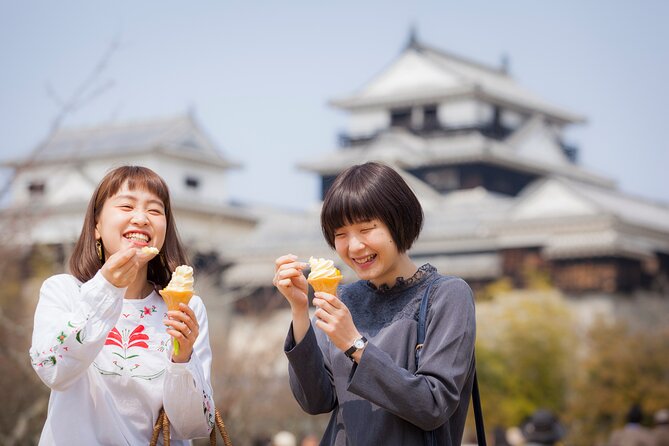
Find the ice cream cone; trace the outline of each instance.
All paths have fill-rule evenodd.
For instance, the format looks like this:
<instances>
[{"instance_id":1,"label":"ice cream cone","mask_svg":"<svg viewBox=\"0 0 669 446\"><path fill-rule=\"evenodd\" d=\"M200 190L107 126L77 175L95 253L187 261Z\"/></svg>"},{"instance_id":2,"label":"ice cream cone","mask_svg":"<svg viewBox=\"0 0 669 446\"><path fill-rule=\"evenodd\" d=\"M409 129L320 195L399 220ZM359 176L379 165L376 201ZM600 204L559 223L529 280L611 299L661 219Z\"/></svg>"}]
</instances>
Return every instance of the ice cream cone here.
<instances>
[{"instance_id":1,"label":"ice cream cone","mask_svg":"<svg viewBox=\"0 0 669 446\"><path fill-rule=\"evenodd\" d=\"M338 285L342 279L341 275L333 277L325 277L314 279L309 279L308 281L316 292L325 292L329 294L336 295L336 292Z\"/></svg>"},{"instance_id":2,"label":"ice cream cone","mask_svg":"<svg viewBox=\"0 0 669 446\"><path fill-rule=\"evenodd\" d=\"M158 290L165 301L169 310L179 310L179 303L183 303L187 305L189 301L193 294L193 291L184 291L167 289ZM173 350L175 355L179 354L180 347L178 341L175 339L173 339Z\"/></svg>"},{"instance_id":3,"label":"ice cream cone","mask_svg":"<svg viewBox=\"0 0 669 446\"><path fill-rule=\"evenodd\" d=\"M188 303L194 292L190 291L173 290L167 289L163 289L158 291L165 301L169 310L179 310L179 303L189 304Z\"/></svg>"}]
</instances>

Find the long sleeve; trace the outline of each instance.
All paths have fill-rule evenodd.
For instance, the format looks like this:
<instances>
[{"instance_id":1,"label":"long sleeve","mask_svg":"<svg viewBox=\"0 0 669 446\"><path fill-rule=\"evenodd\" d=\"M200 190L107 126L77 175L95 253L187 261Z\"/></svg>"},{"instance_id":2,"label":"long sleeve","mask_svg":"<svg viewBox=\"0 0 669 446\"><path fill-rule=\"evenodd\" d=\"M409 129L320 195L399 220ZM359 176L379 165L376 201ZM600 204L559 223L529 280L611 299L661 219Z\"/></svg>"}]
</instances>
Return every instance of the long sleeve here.
<instances>
[{"instance_id":1,"label":"long sleeve","mask_svg":"<svg viewBox=\"0 0 669 446\"><path fill-rule=\"evenodd\" d=\"M331 368L327 356L320 350L312 324L300 343L296 345L293 335L292 324L285 342L284 349L289 362L289 376L291 389L294 396L304 411L312 415L330 412L337 406L337 400Z\"/></svg>"},{"instance_id":2,"label":"long sleeve","mask_svg":"<svg viewBox=\"0 0 669 446\"><path fill-rule=\"evenodd\" d=\"M208 436L214 425L214 403L211 382L211 369L212 355L209 336L207 315L205 307L202 301L198 296L194 296L188 305L194 310L199 326L199 336L195 343L190 362L181 364L169 361L166 372L164 387L163 405L172 425L172 437L176 439L188 439Z\"/></svg>"},{"instance_id":3,"label":"long sleeve","mask_svg":"<svg viewBox=\"0 0 669 446\"><path fill-rule=\"evenodd\" d=\"M74 277L67 275L58 275L47 279L41 287L39 299L35 314L32 344L30 351L32 365L43 382L53 390L65 390L84 374L103 347L108 334L118 319L123 305L123 296L126 289L113 286L98 272L93 278L82 285Z\"/></svg>"},{"instance_id":4,"label":"long sleeve","mask_svg":"<svg viewBox=\"0 0 669 446\"><path fill-rule=\"evenodd\" d=\"M441 280L434 288L428 316L426 338L418 367L415 374L401 367L385 352L370 342L365 349L358 365L353 367L348 383L348 390L425 430L432 430L444 424L458 408L462 396L469 398L469 389L463 389L472 372L475 331L475 317L472 293L468 285L460 279Z\"/></svg>"}]
</instances>

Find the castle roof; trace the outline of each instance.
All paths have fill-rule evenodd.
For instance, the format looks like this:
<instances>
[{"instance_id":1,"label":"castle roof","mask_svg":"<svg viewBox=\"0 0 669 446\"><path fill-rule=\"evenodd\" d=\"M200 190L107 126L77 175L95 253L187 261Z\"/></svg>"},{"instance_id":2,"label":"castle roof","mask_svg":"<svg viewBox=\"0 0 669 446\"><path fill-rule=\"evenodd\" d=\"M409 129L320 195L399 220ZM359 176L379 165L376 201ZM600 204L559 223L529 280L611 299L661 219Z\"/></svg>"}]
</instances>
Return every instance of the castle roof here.
<instances>
[{"instance_id":1,"label":"castle roof","mask_svg":"<svg viewBox=\"0 0 669 446\"><path fill-rule=\"evenodd\" d=\"M538 112L560 123L570 123L585 122L584 117L552 104L519 85L505 70L488 66L419 42L413 38L410 43L391 64L362 87L357 92L331 101L331 105L349 110L376 106L407 105L418 103L440 101L451 98L466 96L474 96L498 104L518 109L530 114Z\"/></svg>"},{"instance_id":2,"label":"castle roof","mask_svg":"<svg viewBox=\"0 0 669 446\"><path fill-rule=\"evenodd\" d=\"M238 164L226 158L207 135L203 132L194 118L190 115L181 115L172 117L124 123L112 123L86 127L60 128L26 157L3 162L6 167L18 167L29 161L34 165L73 161L93 158L114 157L125 154L153 153L158 152L168 154L175 157L225 168L238 167Z\"/></svg>"},{"instance_id":3,"label":"castle roof","mask_svg":"<svg viewBox=\"0 0 669 446\"><path fill-rule=\"evenodd\" d=\"M581 181L607 187L614 187L616 183L609 178L581 167L566 160L549 128L537 119L531 119L503 141L496 140L474 132L464 133L457 135L440 135L429 137L416 135L405 129L399 128L390 128L367 142L359 144L352 148L345 148L327 153L317 159L300 163L299 167L306 170L317 172L322 175L335 175L342 170L352 165L372 161L377 161L400 166L409 169L423 166L442 165L453 165L483 162L494 165L508 167L514 170L539 175L556 174Z\"/></svg>"}]
</instances>

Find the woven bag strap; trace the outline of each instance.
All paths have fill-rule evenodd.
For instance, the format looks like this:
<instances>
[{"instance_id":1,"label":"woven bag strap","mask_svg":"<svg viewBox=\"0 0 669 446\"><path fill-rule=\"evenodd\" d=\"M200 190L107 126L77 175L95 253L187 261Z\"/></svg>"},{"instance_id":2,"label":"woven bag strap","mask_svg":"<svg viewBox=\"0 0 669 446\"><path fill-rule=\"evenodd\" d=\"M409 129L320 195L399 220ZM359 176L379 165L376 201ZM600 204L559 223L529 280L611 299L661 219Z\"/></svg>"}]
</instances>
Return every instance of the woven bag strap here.
<instances>
[{"instance_id":1,"label":"woven bag strap","mask_svg":"<svg viewBox=\"0 0 669 446\"><path fill-rule=\"evenodd\" d=\"M163 438L164 446L170 446L170 432L169 419L165 413L163 408L161 408L157 419L153 429L152 437L150 442L150 446L156 446L157 444L159 434L162 430L163 434Z\"/></svg>"},{"instance_id":2,"label":"woven bag strap","mask_svg":"<svg viewBox=\"0 0 669 446\"><path fill-rule=\"evenodd\" d=\"M170 437L169 433L170 429L169 424L169 420L163 408L161 408L159 415L153 428L153 434L150 442L150 446L156 446L160 431L162 430L164 446L170 446ZM215 423L219 430L225 446L232 446L232 443L227 431L221 415L218 409L215 409ZM210 445L215 446L217 442L216 426L210 433Z\"/></svg>"},{"instance_id":3,"label":"woven bag strap","mask_svg":"<svg viewBox=\"0 0 669 446\"><path fill-rule=\"evenodd\" d=\"M218 409L215 409L215 417L216 425L219 430L225 446L232 446L231 438L229 437L224 423L221 415ZM210 442L211 446L216 446L216 430L214 427L210 435Z\"/></svg>"}]
</instances>

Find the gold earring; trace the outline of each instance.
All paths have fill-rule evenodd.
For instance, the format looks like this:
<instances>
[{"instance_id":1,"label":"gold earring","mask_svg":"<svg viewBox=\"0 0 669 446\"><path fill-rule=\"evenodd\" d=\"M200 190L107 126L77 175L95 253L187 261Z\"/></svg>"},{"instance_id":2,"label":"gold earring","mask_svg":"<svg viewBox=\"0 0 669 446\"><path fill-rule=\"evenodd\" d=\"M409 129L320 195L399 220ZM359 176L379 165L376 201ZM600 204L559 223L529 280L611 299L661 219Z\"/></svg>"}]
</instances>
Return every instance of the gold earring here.
<instances>
[{"instance_id":1,"label":"gold earring","mask_svg":"<svg viewBox=\"0 0 669 446\"><path fill-rule=\"evenodd\" d=\"M100 261L102 262L103 260L102 245L100 240L99 239L95 241L97 255Z\"/></svg>"}]
</instances>

